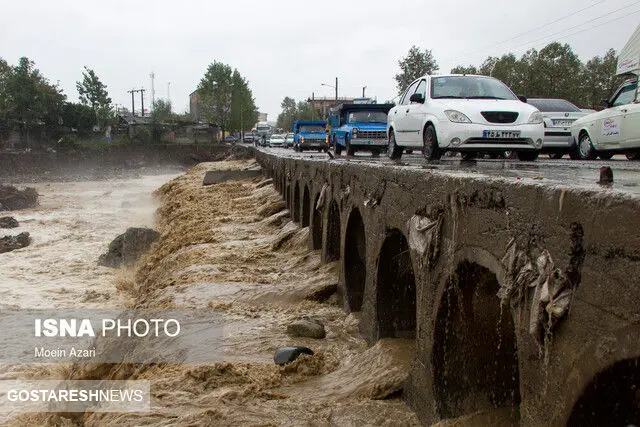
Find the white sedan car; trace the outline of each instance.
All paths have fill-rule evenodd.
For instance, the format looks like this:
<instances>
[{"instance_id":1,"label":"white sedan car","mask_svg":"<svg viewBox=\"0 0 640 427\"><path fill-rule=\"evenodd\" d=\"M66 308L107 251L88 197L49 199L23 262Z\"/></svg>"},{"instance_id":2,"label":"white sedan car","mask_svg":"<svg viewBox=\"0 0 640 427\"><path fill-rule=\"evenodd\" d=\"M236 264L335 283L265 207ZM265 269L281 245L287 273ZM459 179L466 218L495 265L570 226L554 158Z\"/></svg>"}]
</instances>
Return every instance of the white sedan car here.
<instances>
[{"instance_id":1,"label":"white sedan car","mask_svg":"<svg viewBox=\"0 0 640 427\"><path fill-rule=\"evenodd\" d=\"M498 153L515 150L520 160L535 160L538 156L543 143L544 133L543 116L536 108L522 101L502 82L492 77L471 75L454 75L432 76L426 75L412 82L402 95L399 104L389 112L387 129L389 142L387 155L394 160L400 158L404 148L420 148L427 159L438 160L445 151L460 151L464 158L472 158L481 153Z\"/></svg>"},{"instance_id":2,"label":"white sedan car","mask_svg":"<svg viewBox=\"0 0 640 427\"><path fill-rule=\"evenodd\" d=\"M592 160L598 157L607 160L617 153L625 153L630 160L640 160L640 100L638 96L638 79L631 79L622 84L610 101L606 101L606 109L596 113L588 115L574 122L571 128L571 132L574 144L575 157L584 160Z\"/></svg>"},{"instance_id":3,"label":"white sedan car","mask_svg":"<svg viewBox=\"0 0 640 427\"><path fill-rule=\"evenodd\" d=\"M283 147L285 142L285 135L280 134L276 134L271 136L268 143L270 147Z\"/></svg>"}]
</instances>

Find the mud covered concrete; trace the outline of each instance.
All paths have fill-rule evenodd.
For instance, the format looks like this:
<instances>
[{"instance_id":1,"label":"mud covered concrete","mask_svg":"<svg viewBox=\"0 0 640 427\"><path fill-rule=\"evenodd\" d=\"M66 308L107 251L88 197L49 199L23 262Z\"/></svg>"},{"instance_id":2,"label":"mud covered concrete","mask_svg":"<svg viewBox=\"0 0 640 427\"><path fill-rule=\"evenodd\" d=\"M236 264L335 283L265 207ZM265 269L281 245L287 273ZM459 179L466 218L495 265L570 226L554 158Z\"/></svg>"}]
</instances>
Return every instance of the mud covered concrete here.
<instances>
[{"instance_id":1,"label":"mud covered concrete","mask_svg":"<svg viewBox=\"0 0 640 427\"><path fill-rule=\"evenodd\" d=\"M609 377L623 368L610 369L619 361L637 368L640 355L640 288L637 281L640 276L640 200L623 193L508 181L488 177L458 176L442 172L363 163L285 158L257 151L256 158L279 189L295 220L304 221L306 211L310 227L309 246L322 249L324 261L339 260L339 294L346 311L360 311L360 331L371 345L382 338L415 339L415 353L404 397L425 425L455 418L462 420L493 420L492 425L519 423L523 426L572 425L583 400L605 420L612 420L593 382L598 373ZM638 402L632 388L616 391L618 401Z\"/></svg>"},{"instance_id":2,"label":"mud covered concrete","mask_svg":"<svg viewBox=\"0 0 640 427\"><path fill-rule=\"evenodd\" d=\"M114 146L96 149L62 150L55 152L0 152L0 182L32 182L92 180L145 174L158 170L164 171L168 168L185 169L201 162L223 160L230 157L239 159L250 157L251 147L214 144L199 145L189 144L151 144L138 146Z\"/></svg>"}]
</instances>

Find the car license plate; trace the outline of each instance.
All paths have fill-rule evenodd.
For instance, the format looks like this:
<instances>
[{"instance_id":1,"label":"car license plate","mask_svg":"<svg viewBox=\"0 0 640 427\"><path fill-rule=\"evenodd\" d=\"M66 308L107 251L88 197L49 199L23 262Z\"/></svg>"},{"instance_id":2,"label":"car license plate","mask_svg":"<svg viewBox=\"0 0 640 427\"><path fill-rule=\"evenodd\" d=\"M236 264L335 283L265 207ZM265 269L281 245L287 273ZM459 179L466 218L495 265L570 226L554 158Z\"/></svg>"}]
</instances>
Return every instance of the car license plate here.
<instances>
[{"instance_id":1,"label":"car license plate","mask_svg":"<svg viewBox=\"0 0 640 427\"><path fill-rule=\"evenodd\" d=\"M494 139L515 139L520 137L521 132L519 131L496 130L487 130L483 131L483 138Z\"/></svg>"},{"instance_id":2,"label":"car license plate","mask_svg":"<svg viewBox=\"0 0 640 427\"><path fill-rule=\"evenodd\" d=\"M570 127L574 121L575 120L552 120L552 125L555 127Z\"/></svg>"}]
</instances>

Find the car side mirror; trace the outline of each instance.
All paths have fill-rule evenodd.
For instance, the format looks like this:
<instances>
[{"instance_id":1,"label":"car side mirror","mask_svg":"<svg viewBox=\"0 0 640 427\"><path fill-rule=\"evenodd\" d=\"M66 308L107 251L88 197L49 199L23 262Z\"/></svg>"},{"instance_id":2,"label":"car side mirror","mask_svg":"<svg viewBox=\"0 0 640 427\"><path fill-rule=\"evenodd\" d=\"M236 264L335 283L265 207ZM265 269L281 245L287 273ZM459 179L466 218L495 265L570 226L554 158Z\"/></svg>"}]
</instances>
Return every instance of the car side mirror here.
<instances>
[{"instance_id":1,"label":"car side mirror","mask_svg":"<svg viewBox=\"0 0 640 427\"><path fill-rule=\"evenodd\" d=\"M526 97L522 95L517 95L518 99L522 102L524 103L528 103L528 101L527 97Z\"/></svg>"},{"instance_id":2,"label":"car side mirror","mask_svg":"<svg viewBox=\"0 0 640 427\"><path fill-rule=\"evenodd\" d=\"M414 93L410 98L410 102L420 103L424 103L425 101L425 100L424 96L418 93Z\"/></svg>"},{"instance_id":3,"label":"car side mirror","mask_svg":"<svg viewBox=\"0 0 640 427\"><path fill-rule=\"evenodd\" d=\"M604 108L610 108L610 104L608 100L604 99L600 101L600 106Z\"/></svg>"}]
</instances>

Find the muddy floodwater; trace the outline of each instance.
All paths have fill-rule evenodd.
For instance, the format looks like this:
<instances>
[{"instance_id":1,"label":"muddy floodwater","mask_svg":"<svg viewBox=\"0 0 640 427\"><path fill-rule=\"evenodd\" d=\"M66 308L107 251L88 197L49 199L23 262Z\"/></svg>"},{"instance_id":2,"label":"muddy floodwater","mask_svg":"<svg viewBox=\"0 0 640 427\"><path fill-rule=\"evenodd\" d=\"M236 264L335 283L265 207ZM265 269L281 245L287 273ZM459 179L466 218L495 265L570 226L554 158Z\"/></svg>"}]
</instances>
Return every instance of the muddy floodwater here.
<instances>
[{"instance_id":1,"label":"muddy floodwater","mask_svg":"<svg viewBox=\"0 0 640 427\"><path fill-rule=\"evenodd\" d=\"M411 363L414 343L410 340L382 340L370 348L358 334L358 316L345 313L332 297L317 298L338 282L337 263L321 264L320 252L308 250L308 229L293 224L276 189L262 178L239 181L230 181L207 187L201 185L204 172L213 169L242 169L258 167L252 160L201 164L180 177L165 175L126 180L35 185L41 195L39 208L13 213L22 225L16 232L27 231L34 237L31 247L1 255L0 271L3 307L21 308L44 307L126 308L131 307L208 309L219 313L225 324L220 362L207 365L79 365L1 366L1 379L133 379L151 381L152 409L146 413L85 413L63 419L59 414L27 414L11 418L13 425L257 425L419 425L414 414L401 399L402 387ZM152 226L162 233L160 239L133 267L116 270L97 266L96 261L114 237L132 226ZM325 339L293 338L286 334L286 325L305 316L324 323L327 333ZM316 352L281 368L273 363L274 350L287 345L304 345Z\"/></svg>"}]
</instances>

